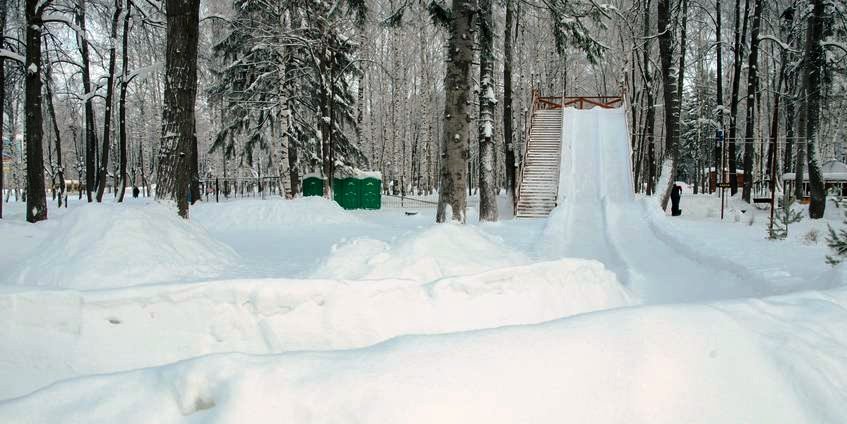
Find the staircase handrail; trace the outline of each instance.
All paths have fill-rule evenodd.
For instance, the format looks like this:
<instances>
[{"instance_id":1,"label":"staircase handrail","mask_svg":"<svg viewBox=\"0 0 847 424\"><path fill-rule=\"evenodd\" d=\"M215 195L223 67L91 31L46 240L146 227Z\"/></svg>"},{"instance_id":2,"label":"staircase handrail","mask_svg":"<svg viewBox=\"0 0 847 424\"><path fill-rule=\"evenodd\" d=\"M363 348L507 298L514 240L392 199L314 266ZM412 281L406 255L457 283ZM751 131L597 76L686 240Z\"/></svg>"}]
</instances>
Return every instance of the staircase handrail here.
<instances>
[{"instance_id":1,"label":"staircase handrail","mask_svg":"<svg viewBox=\"0 0 847 424\"><path fill-rule=\"evenodd\" d=\"M540 90L533 88L532 93L531 107L528 119L527 128L524 140L524 150L521 159L518 178L516 182L513 210L517 213L517 207L521 192L521 188L525 166L528 156L530 137L535 113L538 107L540 96Z\"/></svg>"}]
</instances>

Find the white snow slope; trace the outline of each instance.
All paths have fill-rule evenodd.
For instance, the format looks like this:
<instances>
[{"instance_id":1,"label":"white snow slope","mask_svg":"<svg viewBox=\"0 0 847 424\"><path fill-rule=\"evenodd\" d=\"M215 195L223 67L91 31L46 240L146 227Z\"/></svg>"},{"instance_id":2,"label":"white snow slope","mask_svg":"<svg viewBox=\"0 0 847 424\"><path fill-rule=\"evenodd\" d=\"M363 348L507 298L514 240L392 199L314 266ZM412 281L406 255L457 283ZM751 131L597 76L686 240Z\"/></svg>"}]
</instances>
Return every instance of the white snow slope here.
<instances>
[{"instance_id":1,"label":"white snow slope","mask_svg":"<svg viewBox=\"0 0 847 424\"><path fill-rule=\"evenodd\" d=\"M405 334L431 334L519 324L535 323L572 315L634 304L611 272L595 261L566 259L499 269L473 275L445 278L426 284L400 279L361 281L325 280L233 280L78 292L39 290L0 294L0 398L18 396L64 378L154 366L216 352L277 353L295 350L324 350L362 347Z\"/></svg>"},{"instance_id":2,"label":"white snow slope","mask_svg":"<svg viewBox=\"0 0 847 424\"><path fill-rule=\"evenodd\" d=\"M77 379L59 383L26 397L0 402L0 422L75 423L480 423L524 423L661 424L696 423L840 424L847 415L847 340L847 291L840 289L825 294L809 293L765 300L734 301L704 305L655 306L614 310L540 324L435 336L404 337L359 350L292 353L278 356L214 355L162 367Z\"/></svg>"},{"instance_id":3,"label":"white snow slope","mask_svg":"<svg viewBox=\"0 0 847 424\"><path fill-rule=\"evenodd\" d=\"M31 256L13 267L6 282L23 286L42 286L82 290L121 287L177 281L190 281L219 276L225 269L237 266L239 259L236 253L226 245L212 238L202 226L181 219L168 208L154 202L136 203L119 204L80 204L45 224L53 228L34 249Z\"/></svg>"},{"instance_id":4,"label":"white snow slope","mask_svg":"<svg viewBox=\"0 0 847 424\"><path fill-rule=\"evenodd\" d=\"M110 251L71 247L63 259L60 242L47 239L53 231L68 231L63 237L86 240L87 231L64 230L53 221L27 228L0 222L0 227L36 257L0 295L0 398L18 397L0 401L0 422L29 423L518 423L779 423L839 424L847 422L847 292L847 263L828 271L822 260L817 268L811 252L793 258L791 248L768 244L768 256L753 253L763 243L729 227L688 225L661 215L654 202L633 197L626 119L623 110L566 111L559 205L541 233L537 223L520 220L468 227L428 225L432 217L405 217L398 211L348 212L320 199L273 204L253 201L197 207L196 223L172 222L174 231L190 231L197 222L209 232L199 233L224 246L208 258L229 258L224 245L235 246L236 275L252 278L225 279L212 268L214 281L199 282L175 265L153 271L159 280L171 274L173 283L129 288L134 272L115 282L94 283L32 267L82 263L85 255L109 256ZM129 261L132 251L108 238L121 214L94 206L61 218L101 228L89 242L120 250L114 262ZM132 233L165 251L184 248L166 234L138 235L138 223L131 223ZM42 239L50 256L41 258L26 237ZM150 215L142 220L165 221L171 218ZM256 269L274 279L254 279ZM192 257L183 256L171 263L191 263ZM150 266L152 255L146 252L141 263ZM89 276L111 275L105 268Z\"/></svg>"},{"instance_id":5,"label":"white snow slope","mask_svg":"<svg viewBox=\"0 0 847 424\"><path fill-rule=\"evenodd\" d=\"M657 224L655 199L637 201L634 197L625 109L595 109L586 110L566 109L564 114L563 149L560 181L559 206L551 216L545 229L543 246L551 257L579 257L599 260L618 275L619 279L647 303L659 303L708 300L779 294L795 289L813 289L828 288L831 284L827 281L811 284L806 281L775 279L771 272L756 273L742 267L728 266L725 261L692 248L669 233L664 223Z\"/></svg>"}]
</instances>

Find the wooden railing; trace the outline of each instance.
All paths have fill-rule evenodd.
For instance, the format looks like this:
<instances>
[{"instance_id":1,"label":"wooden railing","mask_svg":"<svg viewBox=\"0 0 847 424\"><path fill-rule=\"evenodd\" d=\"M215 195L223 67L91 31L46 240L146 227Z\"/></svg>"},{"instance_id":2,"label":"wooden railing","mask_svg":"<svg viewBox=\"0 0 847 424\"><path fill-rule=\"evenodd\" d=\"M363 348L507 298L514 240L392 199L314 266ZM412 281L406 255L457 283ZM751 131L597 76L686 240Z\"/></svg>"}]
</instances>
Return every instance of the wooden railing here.
<instances>
[{"instance_id":1,"label":"wooden railing","mask_svg":"<svg viewBox=\"0 0 847 424\"><path fill-rule=\"evenodd\" d=\"M539 97L538 101L541 109L561 109L565 107L573 107L579 109L588 109L592 107L598 107L608 109L621 107L624 99L620 96L595 96L591 97L583 96L575 96L573 97Z\"/></svg>"},{"instance_id":2,"label":"wooden railing","mask_svg":"<svg viewBox=\"0 0 847 424\"><path fill-rule=\"evenodd\" d=\"M519 173L515 190L514 203L513 207L516 212L520 195L520 190L529 149L529 143L536 110L553 110L562 109L566 107L573 107L579 109L589 109L593 107L598 107L606 109L618 108L624 106L624 96L541 96L539 89L532 89L532 94L531 107L529 112L528 123L524 140L524 150L520 164Z\"/></svg>"}]
</instances>

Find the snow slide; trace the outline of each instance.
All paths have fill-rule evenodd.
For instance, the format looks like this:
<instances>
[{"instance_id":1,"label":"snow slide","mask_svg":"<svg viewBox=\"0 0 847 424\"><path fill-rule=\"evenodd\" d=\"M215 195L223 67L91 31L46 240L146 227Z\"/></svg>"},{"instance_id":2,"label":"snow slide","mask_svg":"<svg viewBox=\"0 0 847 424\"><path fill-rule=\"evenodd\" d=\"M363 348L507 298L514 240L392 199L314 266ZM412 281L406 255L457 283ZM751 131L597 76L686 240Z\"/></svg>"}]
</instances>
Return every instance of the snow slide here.
<instances>
[{"instance_id":1,"label":"snow slide","mask_svg":"<svg viewBox=\"0 0 847 424\"><path fill-rule=\"evenodd\" d=\"M749 275L729 272L705 257L667 242L667 238L656 232L655 218L651 219L652 202L636 200L633 191L631 155L625 109L594 109L586 110L566 109L564 114L563 143L560 182L559 205L548 220L541 246L550 257L576 257L600 260L647 303L663 303L745 297L768 294L768 281L749 281Z\"/></svg>"}]
</instances>

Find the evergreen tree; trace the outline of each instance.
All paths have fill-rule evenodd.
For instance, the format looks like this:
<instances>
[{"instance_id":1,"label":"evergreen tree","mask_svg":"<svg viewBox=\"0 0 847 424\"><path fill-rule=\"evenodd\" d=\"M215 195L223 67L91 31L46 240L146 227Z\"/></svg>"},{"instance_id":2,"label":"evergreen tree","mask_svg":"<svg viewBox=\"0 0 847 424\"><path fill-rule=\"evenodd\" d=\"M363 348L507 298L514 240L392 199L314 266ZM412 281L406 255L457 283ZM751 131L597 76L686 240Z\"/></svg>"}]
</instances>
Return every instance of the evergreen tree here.
<instances>
[{"instance_id":1,"label":"evergreen tree","mask_svg":"<svg viewBox=\"0 0 847 424\"><path fill-rule=\"evenodd\" d=\"M790 197L786 199L779 199L777 208L774 212L775 217L772 228L769 228L768 238L772 240L784 240L788 235L788 228L790 224L796 223L802 221L802 212L793 209L795 202L794 198Z\"/></svg>"},{"instance_id":2,"label":"evergreen tree","mask_svg":"<svg viewBox=\"0 0 847 424\"><path fill-rule=\"evenodd\" d=\"M350 84L360 72L354 56L358 47L347 35L350 25L329 4L317 2L235 0L232 8L238 13L232 21L232 31L214 47L214 52L226 63L211 90L211 95L224 110L226 126L218 132L211 151L222 149L228 158L237 157L243 165L254 166L257 153L264 152L276 158L282 180L297 180L297 169L290 169L291 175L283 175L288 168L288 158L300 149L309 149L330 180L334 162L355 166L365 165L367 161L354 142L356 119L355 97ZM348 6L354 13L356 22L362 22L366 10L363 3L349 2Z\"/></svg>"}]
</instances>

